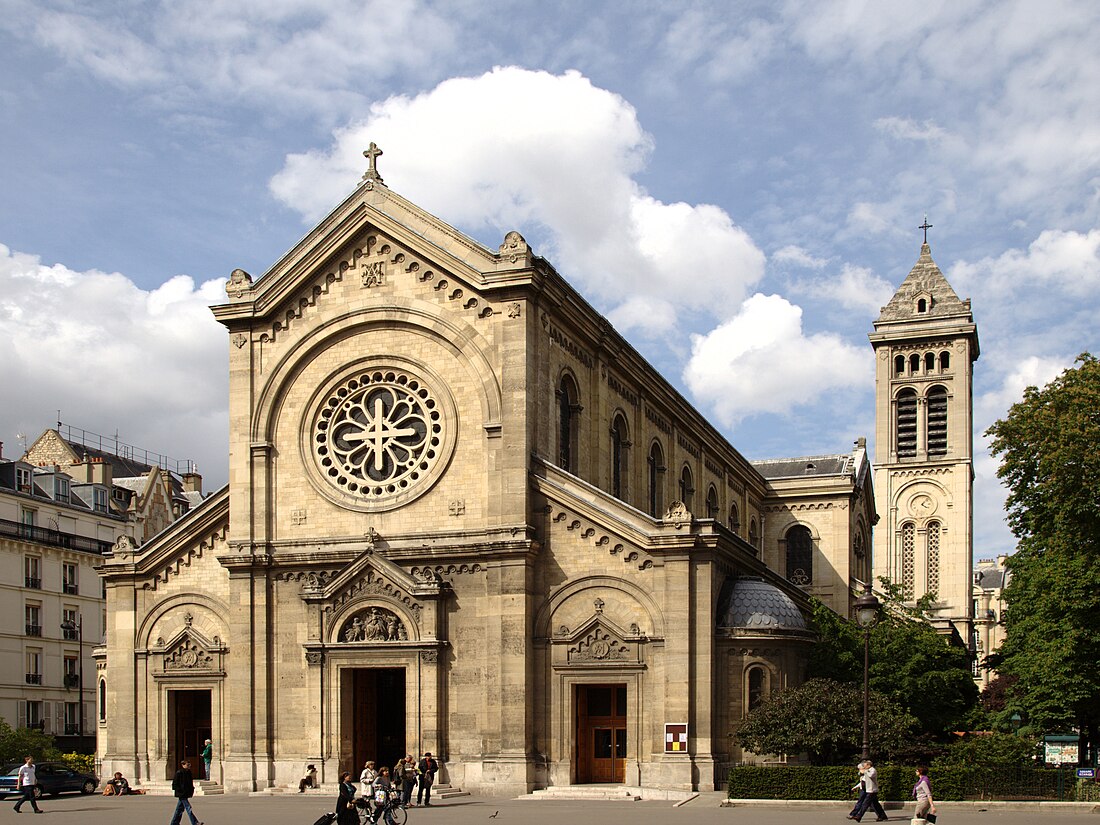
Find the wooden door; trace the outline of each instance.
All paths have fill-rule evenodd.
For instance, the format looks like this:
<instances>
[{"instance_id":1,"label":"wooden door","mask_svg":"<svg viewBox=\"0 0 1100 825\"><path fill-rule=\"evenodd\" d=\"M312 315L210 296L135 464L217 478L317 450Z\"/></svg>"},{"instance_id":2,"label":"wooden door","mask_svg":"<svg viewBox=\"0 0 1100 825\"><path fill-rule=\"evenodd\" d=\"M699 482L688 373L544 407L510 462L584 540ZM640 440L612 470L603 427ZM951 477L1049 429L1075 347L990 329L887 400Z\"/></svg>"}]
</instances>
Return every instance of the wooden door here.
<instances>
[{"instance_id":1,"label":"wooden door","mask_svg":"<svg viewBox=\"0 0 1100 825\"><path fill-rule=\"evenodd\" d=\"M577 783L622 783L625 779L625 766L627 749L626 706L626 685L583 685L577 687Z\"/></svg>"}]
</instances>

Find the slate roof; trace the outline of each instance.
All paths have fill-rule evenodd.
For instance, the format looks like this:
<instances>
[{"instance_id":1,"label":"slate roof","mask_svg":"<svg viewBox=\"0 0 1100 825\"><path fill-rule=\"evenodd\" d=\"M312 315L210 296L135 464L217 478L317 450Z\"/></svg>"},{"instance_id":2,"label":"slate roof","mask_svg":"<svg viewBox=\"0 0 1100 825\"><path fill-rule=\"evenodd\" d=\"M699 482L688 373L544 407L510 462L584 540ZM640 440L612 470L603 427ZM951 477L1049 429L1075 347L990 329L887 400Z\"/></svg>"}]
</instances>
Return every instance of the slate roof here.
<instances>
[{"instance_id":1,"label":"slate roof","mask_svg":"<svg viewBox=\"0 0 1100 825\"><path fill-rule=\"evenodd\" d=\"M742 577L733 580L727 599L719 610L718 627L781 630L806 630L806 624L801 612L791 599L775 586L758 577Z\"/></svg>"},{"instance_id":2,"label":"slate roof","mask_svg":"<svg viewBox=\"0 0 1100 825\"><path fill-rule=\"evenodd\" d=\"M790 458L755 460L750 462L759 473L767 479L789 478L807 476L850 475L853 471L853 456L849 454L826 455Z\"/></svg>"}]
</instances>

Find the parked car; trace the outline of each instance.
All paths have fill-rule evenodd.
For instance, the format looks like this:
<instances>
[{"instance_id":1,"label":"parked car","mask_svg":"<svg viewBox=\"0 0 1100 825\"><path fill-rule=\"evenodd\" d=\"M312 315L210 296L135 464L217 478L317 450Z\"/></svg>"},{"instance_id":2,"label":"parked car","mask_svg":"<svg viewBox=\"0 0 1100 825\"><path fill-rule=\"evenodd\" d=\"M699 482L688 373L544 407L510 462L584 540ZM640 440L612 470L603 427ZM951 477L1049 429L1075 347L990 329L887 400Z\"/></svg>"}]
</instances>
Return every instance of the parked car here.
<instances>
[{"instance_id":1,"label":"parked car","mask_svg":"<svg viewBox=\"0 0 1100 825\"><path fill-rule=\"evenodd\" d=\"M92 774L77 772L59 762L46 762L35 764L37 784L34 795L39 798L43 795L54 795L65 792L78 792L84 794L91 794L97 789L98 778ZM4 767L0 773L0 798L8 796L19 795L18 783L18 772L23 763L16 763Z\"/></svg>"}]
</instances>

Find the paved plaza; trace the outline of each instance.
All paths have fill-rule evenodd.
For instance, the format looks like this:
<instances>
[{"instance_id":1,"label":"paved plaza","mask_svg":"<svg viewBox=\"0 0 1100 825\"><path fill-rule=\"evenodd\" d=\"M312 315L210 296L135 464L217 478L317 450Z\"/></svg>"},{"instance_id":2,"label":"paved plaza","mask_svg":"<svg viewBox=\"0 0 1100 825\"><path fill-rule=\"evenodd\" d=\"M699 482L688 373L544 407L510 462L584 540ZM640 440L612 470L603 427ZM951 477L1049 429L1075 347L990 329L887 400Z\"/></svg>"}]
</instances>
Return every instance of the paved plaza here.
<instances>
[{"instance_id":1,"label":"paved plaza","mask_svg":"<svg viewBox=\"0 0 1100 825\"><path fill-rule=\"evenodd\" d=\"M668 802L579 801L573 800L531 801L477 797L463 797L434 804L430 809L409 809L409 825L490 825L570 825L595 821L601 825L744 825L797 825L828 822L845 825L846 803L762 803L720 808L721 793L704 794L679 808ZM291 796L204 796L193 799L196 815L207 825L310 825L335 802L315 795ZM118 798L97 796L46 798L39 803L47 817L81 825L168 825L176 802L172 797L152 796ZM991 804L947 802L938 807L942 825L1029 825L1042 821L1043 825L1078 824L1100 820L1100 806L1035 807L1020 803L1007 809ZM0 809L0 821L13 822L17 816L33 817L28 806L18 815L13 812L14 797L7 800L8 806ZM891 823L909 823L913 806L888 811Z\"/></svg>"}]
</instances>

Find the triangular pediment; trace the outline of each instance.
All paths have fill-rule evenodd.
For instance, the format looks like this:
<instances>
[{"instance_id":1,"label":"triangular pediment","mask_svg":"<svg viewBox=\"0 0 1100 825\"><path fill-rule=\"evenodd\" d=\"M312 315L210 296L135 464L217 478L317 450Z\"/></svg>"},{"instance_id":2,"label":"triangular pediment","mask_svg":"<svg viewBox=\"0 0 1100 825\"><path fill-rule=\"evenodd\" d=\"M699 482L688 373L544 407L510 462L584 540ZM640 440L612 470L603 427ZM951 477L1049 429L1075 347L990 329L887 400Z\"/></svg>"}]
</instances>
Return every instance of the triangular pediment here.
<instances>
[{"instance_id":1,"label":"triangular pediment","mask_svg":"<svg viewBox=\"0 0 1100 825\"><path fill-rule=\"evenodd\" d=\"M521 235L511 231L495 253L381 185L365 182L263 276L256 279L241 270L235 270L226 286L228 303L214 307L215 316L227 324L236 318L254 320L265 319L271 326L261 335L276 336L331 294L346 289L382 289L398 280L407 287L416 284L428 299L443 300L483 317L505 309L487 302L483 292L495 280L504 286L513 272L531 267L534 258Z\"/></svg>"},{"instance_id":2,"label":"triangular pediment","mask_svg":"<svg viewBox=\"0 0 1100 825\"><path fill-rule=\"evenodd\" d=\"M961 301L933 259L928 244L923 244L918 260L886 306L882 308L878 321L883 322L906 320L919 320L923 317L933 318L947 316L970 315L969 301Z\"/></svg>"}]
</instances>

